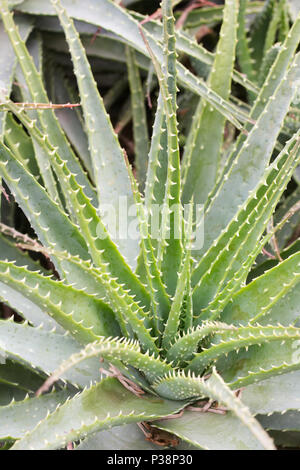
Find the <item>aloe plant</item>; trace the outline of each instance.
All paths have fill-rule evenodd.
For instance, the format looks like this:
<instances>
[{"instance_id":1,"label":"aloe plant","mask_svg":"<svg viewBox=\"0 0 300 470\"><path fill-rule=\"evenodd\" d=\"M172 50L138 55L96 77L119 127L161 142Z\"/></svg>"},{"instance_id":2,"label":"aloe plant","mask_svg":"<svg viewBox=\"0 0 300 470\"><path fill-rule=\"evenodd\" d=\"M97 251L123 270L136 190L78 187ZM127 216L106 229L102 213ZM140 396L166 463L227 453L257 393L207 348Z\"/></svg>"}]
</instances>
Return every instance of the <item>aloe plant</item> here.
<instances>
[{"instance_id":1,"label":"aloe plant","mask_svg":"<svg viewBox=\"0 0 300 470\"><path fill-rule=\"evenodd\" d=\"M141 25L141 16L127 11L109 0L63 1L27 0L14 7L26 14L57 16L65 35L74 67L83 114L50 103L45 87L38 35L32 45L25 43L32 26L32 17L24 16L26 35L17 25L7 0L0 0L2 22L20 68L12 55L11 68L2 80L0 105L4 121L0 146L0 174L11 193L2 195L2 206L12 194L36 236L21 234L14 225L1 222L0 299L20 314L22 320L0 320L0 440L13 450L56 449L74 446L79 449L152 449L156 446L204 449L276 449L275 445L295 445L299 435L300 328L299 319L300 241L287 246L298 220L299 192L297 188L285 199L287 185L297 185L297 167L300 162L300 130L287 128L300 81L300 56L296 52L300 39L300 16L296 20L272 59L272 64L258 90L258 74L252 67L245 20L247 2L226 0L220 37L215 54L208 53L181 31L175 32L172 0L162 0L162 23L153 21ZM118 140L97 87L81 38L74 25L74 19L88 22L117 34L125 49L129 77L136 156L134 173ZM177 115L177 84L200 97L181 157ZM150 144L140 70L153 67L160 86ZM204 63L210 71L207 82L196 77L178 61L177 52L184 52ZM231 93L232 79L245 86L251 105L240 103ZM65 127L60 111L69 113L71 122L85 139L78 146L71 126ZM224 131L234 124L241 131L236 140L224 146ZM21 85L22 103L13 102L10 93L14 75ZM46 270L28 254L35 252L48 261ZM274 247L275 239L277 249L268 261L261 253ZM236 53L246 78L234 68Z\"/></svg>"}]
</instances>

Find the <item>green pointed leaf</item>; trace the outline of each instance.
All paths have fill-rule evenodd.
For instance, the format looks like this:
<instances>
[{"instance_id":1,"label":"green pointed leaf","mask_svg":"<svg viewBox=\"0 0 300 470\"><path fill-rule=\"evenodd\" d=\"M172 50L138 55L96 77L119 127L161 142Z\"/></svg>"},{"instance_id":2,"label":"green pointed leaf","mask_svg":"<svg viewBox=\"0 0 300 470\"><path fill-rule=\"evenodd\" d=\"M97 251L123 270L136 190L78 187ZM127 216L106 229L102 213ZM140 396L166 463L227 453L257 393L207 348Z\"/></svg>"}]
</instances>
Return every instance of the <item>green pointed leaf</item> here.
<instances>
[{"instance_id":1,"label":"green pointed leaf","mask_svg":"<svg viewBox=\"0 0 300 470\"><path fill-rule=\"evenodd\" d=\"M196 128L192 126L193 140L184 156L184 164L186 168L182 197L185 204L189 202L194 195L194 202L203 204L206 200L208 195L214 186L218 173L220 162L220 155L225 124L225 118L216 111L212 109L210 104L200 101L194 119L197 119ZM221 96L225 101L229 99L231 88L231 81L235 58L237 22L238 14L238 1L227 0L225 3L223 23L217 48L214 63L208 81L209 87Z\"/></svg>"},{"instance_id":2,"label":"green pointed leaf","mask_svg":"<svg viewBox=\"0 0 300 470\"><path fill-rule=\"evenodd\" d=\"M297 345L300 337L300 328L277 326L246 326L218 333L213 339L208 349L203 348L202 352L195 354L195 356L190 362L186 368L186 370L201 374L211 363L216 361L219 357L224 356L233 351L237 352L241 349L256 345L261 346L273 342L286 342L293 349L293 345ZM254 354L251 358L257 361L258 366L260 365Z\"/></svg>"},{"instance_id":3,"label":"green pointed leaf","mask_svg":"<svg viewBox=\"0 0 300 470\"><path fill-rule=\"evenodd\" d=\"M0 323L0 350L10 358L33 369L37 369L49 374L59 367L60 363L74 353L80 351L81 346L69 336L57 334L53 332L49 332L31 327L26 324L17 324L10 321L2 321ZM73 370L67 373L62 378L71 382L78 386L83 387L100 378L99 368L99 364L97 360L92 360L84 365L84 369L75 367Z\"/></svg>"},{"instance_id":4,"label":"green pointed leaf","mask_svg":"<svg viewBox=\"0 0 300 470\"><path fill-rule=\"evenodd\" d=\"M128 41L122 37L101 30L92 43L89 38L97 32L97 27L81 21L75 20L75 26L81 36L81 40L88 55L121 62L125 62L125 46ZM205 64L209 68L213 65L214 59L214 54L203 47L180 30L175 30L177 51L186 54L201 65ZM61 28L55 18L47 17L37 17L37 28L46 32L44 36L47 43L52 50L63 52L67 52L66 44L60 34ZM255 95L257 95L259 91L255 84L237 70L233 70L233 80L244 87ZM158 43L161 40L163 28L161 22L150 20L142 25ZM143 53L136 50L135 54L137 63L140 68L148 71L150 64L148 57ZM134 11L129 11L130 15L141 23L146 17ZM49 42L54 38L50 33L56 33L55 41Z\"/></svg>"},{"instance_id":5,"label":"green pointed leaf","mask_svg":"<svg viewBox=\"0 0 300 470\"><path fill-rule=\"evenodd\" d=\"M250 432L255 438L258 443L264 448L270 450L275 450L273 442L253 416L249 410L231 390L225 383L219 374L214 369L212 374L208 380L205 380L198 377L184 377L183 375L178 377L174 374L174 376L162 380L155 385L154 389L163 393L164 396L172 395L176 395L177 380L181 381L181 397L188 393L192 396L199 397L208 397L213 400L226 406ZM186 381L186 391L184 385ZM168 389L171 385L172 389ZM177 393L180 393L178 389Z\"/></svg>"},{"instance_id":6,"label":"green pointed leaf","mask_svg":"<svg viewBox=\"0 0 300 470\"><path fill-rule=\"evenodd\" d=\"M192 203L189 209L187 227L185 232L186 244L185 251L183 254L182 263L178 275L178 279L174 297L172 303L168 316L165 327L162 339L162 346L165 352L168 352L170 347L179 331L182 310L184 299L186 292L186 281L189 276L191 265L191 239L192 231L193 205Z\"/></svg>"},{"instance_id":7,"label":"green pointed leaf","mask_svg":"<svg viewBox=\"0 0 300 470\"><path fill-rule=\"evenodd\" d=\"M157 234L160 230L161 218L161 214L153 211L163 206L165 195L165 189L168 167L168 142L166 124L164 113L163 102L161 92L157 102L157 108L153 127L153 131L149 156L149 161L145 191L145 206L147 211L149 223L154 234L152 232L152 244L155 254L157 254L158 239Z\"/></svg>"},{"instance_id":8,"label":"green pointed leaf","mask_svg":"<svg viewBox=\"0 0 300 470\"><path fill-rule=\"evenodd\" d=\"M240 0L238 23L237 37L238 41L237 46L237 55L242 72L249 78L253 81L255 77L255 74L253 68L252 58L251 53L250 46L247 35L246 24L247 0Z\"/></svg>"},{"instance_id":9,"label":"green pointed leaf","mask_svg":"<svg viewBox=\"0 0 300 470\"><path fill-rule=\"evenodd\" d=\"M276 307L276 303L297 285L300 281L300 253L296 253L261 276L254 280L235 294L232 299L223 312L221 318L227 323L232 324L261 322L265 315L268 323L276 321L272 314L272 307ZM287 309L285 316L277 319L288 325L294 320Z\"/></svg>"},{"instance_id":10,"label":"green pointed leaf","mask_svg":"<svg viewBox=\"0 0 300 470\"><path fill-rule=\"evenodd\" d=\"M62 206L58 192L58 190L54 176L47 155L41 147L36 141L31 141L34 149L35 160L38 168L39 182L43 182L42 183L52 199L57 202ZM44 73L43 64L43 42L40 34L35 31L30 37L26 45L29 55L31 56L37 71L42 78ZM18 85L21 101L29 103L33 100L33 96L30 92L30 87L28 87L25 76L19 63L15 74L15 79ZM29 110L28 115L39 123L39 127L42 128L37 110Z\"/></svg>"},{"instance_id":11,"label":"green pointed leaf","mask_svg":"<svg viewBox=\"0 0 300 470\"><path fill-rule=\"evenodd\" d=\"M21 316L29 321L35 326L43 325L43 329L51 330L56 327L60 333L63 331L54 320L35 304L25 297L19 292L11 287L1 282L0 285L0 299L18 312ZM49 276L49 272L43 269L38 262L33 261L31 257L20 250L4 237L0 235L0 260L13 261L18 266L26 266L28 270L35 271L40 270Z\"/></svg>"},{"instance_id":12,"label":"green pointed leaf","mask_svg":"<svg viewBox=\"0 0 300 470\"><path fill-rule=\"evenodd\" d=\"M5 142L15 156L25 167L30 173L38 179L39 175L39 170L35 158L35 154L32 142L30 138L27 134L22 126L16 122L11 113L8 113L5 126Z\"/></svg>"},{"instance_id":13,"label":"green pointed leaf","mask_svg":"<svg viewBox=\"0 0 300 470\"><path fill-rule=\"evenodd\" d=\"M174 361L183 364L188 361L191 360L198 348L199 343L208 336L212 334L228 330L229 329L234 329L234 327L230 325L226 325L225 323L217 323L205 322L200 326L186 330L188 331L181 336L175 337L173 344L171 344L166 357L169 362Z\"/></svg>"},{"instance_id":14,"label":"green pointed leaf","mask_svg":"<svg viewBox=\"0 0 300 470\"><path fill-rule=\"evenodd\" d=\"M53 330L53 328L57 329L61 334L63 330L57 322L46 313L37 305L24 296L17 290L13 288L2 282L0 282L0 297L1 301L7 305L15 311L22 317L36 327L42 326L46 330Z\"/></svg>"},{"instance_id":15,"label":"green pointed leaf","mask_svg":"<svg viewBox=\"0 0 300 470\"><path fill-rule=\"evenodd\" d=\"M250 134L241 133L233 150L230 155L214 189L210 195L207 204L207 211L205 229L205 247L210 246L212 234L219 233L234 215L239 204L242 204L250 191L261 177L270 158L270 154L274 147L280 126L292 100L295 92L289 85L288 74L293 74L293 67L287 72L300 40L300 16L291 29L280 52L271 68L259 95L252 109L250 117L256 121L256 125L251 129L251 125L246 124L245 128ZM249 159L247 155L251 155L251 161L253 165L250 177L243 181L243 175L249 171ZM272 138L269 131L270 125L266 124L267 133L264 129L267 120L272 120ZM232 194L232 187L239 189L239 194ZM218 212L218 207L224 207L226 203L226 211ZM283 106L282 110L278 100L279 95ZM268 135L268 139L263 140L262 135ZM230 198L227 199L228 191L230 187ZM273 114L276 118L273 122ZM296 83L293 78L291 82ZM260 144L257 145L257 138Z\"/></svg>"},{"instance_id":16,"label":"green pointed leaf","mask_svg":"<svg viewBox=\"0 0 300 470\"><path fill-rule=\"evenodd\" d=\"M145 98L138 66L135 53L132 48L126 47L126 53L128 74L131 96L131 106L133 118L133 128L135 148L135 164L140 190L143 191L147 173L149 144L148 143L149 139L148 135L147 120L145 104Z\"/></svg>"},{"instance_id":17,"label":"green pointed leaf","mask_svg":"<svg viewBox=\"0 0 300 470\"><path fill-rule=\"evenodd\" d=\"M73 355L62 363L60 366L45 383L41 390L48 390L51 385L56 382L59 378L76 365L89 358L99 357L99 356L118 367L118 362L120 361L137 369L144 373L151 382L168 373L172 370L172 367L164 361L160 360L156 355L148 352L150 351L142 352L138 342L133 340L129 341L124 338L119 339L103 338L93 343L88 344L81 352Z\"/></svg>"},{"instance_id":18,"label":"green pointed leaf","mask_svg":"<svg viewBox=\"0 0 300 470\"><path fill-rule=\"evenodd\" d=\"M93 37L97 31L97 27L93 25L75 20L74 23L76 29L80 35L80 39L83 46L89 59L95 58L95 57L125 64L126 62L126 47L127 41L123 38L101 29L98 36L94 38ZM55 17L37 17L37 27L44 32L43 37L50 50L60 53L67 54L69 49L65 39L65 35L61 33L62 29L59 22ZM148 71L150 64L150 59L135 49L136 60L139 67L143 70ZM106 109L110 109L110 103L112 90L116 84L106 93L109 93L108 97L104 95L103 100ZM55 41L53 41L53 34L55 34ZM124 76L120 79L124 82ZM117 87L115 90L121 91Z\"/></svg>"},{"instance_id":19,"label":"green pointed leaf","mask_svg":"<svg viewBox=\"0 0 300 470\"><path fill-rule=\"evenodd\" d=\"M99 201L100 209L107 204L112 205L118 215L120 208L120 201L119 197L126 198L128 206L133 202L129 179L127 174L123 151L121 148L108 117L101 97L100 96L89 65L87 58L72 20L68 16L67 12L63 7L59 0L52 0L52 4L55 8L65 33L72 57L75 72L81 97L86 126L88 134L89 142ZM123 238L123 234L116 239L121 251L128 256L129 263L133 263L137 255L137 241L130 239L130 237ZM116 229L119 230L118 224Z\"/></svg>"},{"instance_id":20,"label":"green pointed leaf","mask_svg":"<svg viewBox=\"0 0 300 470\"><path fill-rule=\"evenodd\" d=\"M0 224L0 228L2 233L6 234L7 236L0 234L0 261L9 261L13 262L18 266L26 266L29 270L34 271L40 271L44 274L50 276L51 272L42 267L39 261L34 260L25 252L20 249L17 244L18 243L14 244L11 239L8 238L9 234L9 230L11 230L11 234L15 233L17 238L18 232L11 228L4 225Z\"/></svg>"},{"instance_id":21,"label":"green pointed leaf","mask_svg":"<svg viewBox=\"0 0 300 470\"><path fill-rule=\"evenodd\" d=\"M143 309L128 292L109 275L103 268L102 272L98 274L102 284L106 289L106 296L109 304L114 312L120 326L123 336L127 338L134 338L135 336L139 339L140 343L145 351L149 350L152 354L159 352L155 343L155 338L151 334L154 329L153 326L154 323L150 314L145 312Z\"/></svg>"},{"instance_id":22,"label":"green pointed leaf","mask_svg":"<svg viewBox=\"0 0 300 470\"><path fill-rule=\"evenodd\" d=\"M276 0L267 0L262 10L258 16L257 14L256 20L253 24L250 33L250 46L253 51L254 67L258 71L263 57L264 51L264 47L267 41L268 31L271 29L272 32L272 18L277 4Z\"/></svg>"},{"instance_id":23,"label":"green pointed leaf","mask_svg":"<svg viewBox=\"0 0 300 470\"><path fill-rule=\"evenodd\" d=\"M109 0L102 0L100 4L97 0L89 0L85 7L77 0L65 0L63 4L66 9L69 16L104 28L115 33L125 39L126 43L148 56L145 44L140 34L138 22L131 17L125 10ZM178 78L182 84L209 101L211 104L239 127L239 119L244 120L248 118L242 113L238 109L238 108L228 103L209 89L204 82L198 79L183 66L178 63ZM25 0L19 8L19 10L32 14L53 15L54 11L52 6L44 0L40 1L38 4L33 0ZM159 61L162 62L162 47L145 31L147 38Z\"/></svg>"},{"instance_id":24,"label":"green pointed leaf","mask_svg":"<svg viewBox=\"0 0 300 470\"><path fill-rule=\"evenodd\" d=\"M273 9L270 23L269 23L266 35L265 42L263 50L263 54L264 56L273 45L276 40L276 35L280 25L281 19L282 8L282 4L280 5L279 3L275 3L273 7Z\"/></svg>"},{"instance_id":25,"label":"green pointed leaf","mask_svg":"<svg viewBox=\"0 0 300 470\"><path fill-rule=\"evenodd\" d=\"M295 339L286 339L284 342L280 341L272 341L272 343L253 346L250 347L249 350L243 349L238 352L229 353L227 357L220 358L216 365L222 376L231 387L235 389L249 385L269 378L274 377L300 369L299 341Z\"/></svg>"},{"instance_id":26,"label":"green pointed leaf","mask_svg":"<svg viewBox=\"0 0 300 470\"><path fill-rule=\"evenodd\" d=\"M288 410L298 410L300 403L299 389L300 377L300 371L294 371L275 377L270 378L248 386L243 390L242 395L243 402L250 408L253 413L261 415L267 415L275 412L280 413L286 412Z\"/></svg>"},{"instance_id":27,"label":"green pointed leaf","mask_svg":"<svg viewBox=\"0 0 300 470\"><path fill-rule=\"evenodd\" d=\"M212 315L215 319L221 302L223 308L236 290L245 282L248 271L262 248L257 242L261 237L283 193L300 158L298 139L300 135L295 135L280 154L277 159L265 172L263 181L259 183L253 192L249 194L248 198L235 217L229 224L226 231L222 232L217 241L213 244L194 271L193 282L199 281L194 290L193 297L195 306L198 310L203 309L201 316L211 315L216 305L216 312ZM270 233L266 235L264 245L271 236Z\"/></svg>"},{"instance_id":28,"label":"green pointed leaf","mask_svg":"<svg viewBox=\"0 0 300 470\"><path fill-rule=\"evenodd\" d=\"M294 95L294 89L289 85L300 78L299 71L300 56L296 56L295 60L291 66L286 77L277 88L273 98L266 106L265 111L261 115L238 154L227 176L207 211L205 221L205 250L211 245L215 233L220 233L226 226L230 219L234 216L239 205L243 204L249 193L256 186L257 182L262 176L266 166L268 163L282 123L287 112ZM244 175L248 175L247 179Z\"/></svg>"},{"instance_id":29,"label":"green pointed leaf","mask_svg":"<svg viewBox=\"0 0 300 470\"><path fill-rule=\"evenodd\" d=\"M223 12L224 6L215 4L214 6L204 6L200 8L195 9L189 12L185 24L185 28L190 29L198 28L202 25L209 25L221 22L223 17ZM263 7L264 3L263 1L251 1L253 0L247 2L247 15L254 15L261 12ZM176 18L179 14L181 13L177 13Z\"/></svg>"},{"instance_id":30,"label":"green pointed leaf","mask_svg":"<svg viewBox=\"0 0 300 470\"><path fill-rule=\"evenodd\" d=\"M0 22L0 42L2 47L2 51L0 61L0 91L8 97L11 91L17 59L16 59L13 48L10 42L4 29L4 26L2 22ZM24 41L26 41L33 27L33 19L25 15L21 15L17 18L16 23L19 28L20 35ZM3 134L5 125L6 113L0 112L0 136L3 137Z\"/></svg>"},{"instance_id":31,"label":"green pointed leaf","mask_svg":"<svg viewBox=\"0 0 300 470\"><path fill-rule=\"evenodd\" d=\"M265 56L261 65L259 74L258 78L258 82L262 87L268 75L270 69L273 65L278 55L282 48L281 44L277 43L269 49L265 55Z\"/></svg>"},{"instance_id":32,"label":"green pointed leaf","mask_svg":"<svg viewBox=\"0 0 300 470\"><path fill-rule=\"evenodd\" d=\"M149 286L151 300L151 304L154 320L154 324L155 334L162 334L162 323L167 318L170 308L170 301L161 278L162 274L158 268L153 248L150 230L151 230L151 227L147 220L149 216L144 206L144 202L139 191L135 178L129 165L128 164L128 169L130 176L131 182L136 208L137 215L139 222L141 237L140 245L141 247L141 255L143 258L143 264L145 272L145 284ZM151 206L150 208L150 215L151 213Z\"/></svg>"},{"instance_id":33,"label":"green pointed leaf","mask_svg":"<svg viewBox=\"0 0 300 470\"><path fill-rule=\"evenodd\" d=\"M69 170L66 165L61 159L55 148L53 148L47 137L43 137L33 121L32 121L21 111L17 112L13 103L7 102L11 109L18 114L19 118L26 127L31 130L35 139L40 143L48 154L62 183L62 188L72 210L78 220L79 226L83 233L87 234L86 241L88 245L90 253L96 266L104 268L107 270L105 264L107 261L111 273L127 285L135 296L137 294L143 305L149 305L149 298L145 288L140 282L131 270L114 243L111 239L104 225L95 208L85 194L81 186L79 186L74 176ZM82 273L79 268L73 276L80 275L82 278ZM64 242L70 252L70 248L64 235ZM85 285L85 281L83 279L81 287ZM78 229L73 226L80 236ZM87 259L86 253L82 258ZM65 251L63 246L60 251ZM75 255L78 253L70 253ZM70 225L71 223L67 220Z\"/></svg>"},{"instance_id":34,"label":"green pointed leaf","mask_svg":"<svg viewBox=\"0 0 300 470\"><path fill-rule=\"evenodd\" d=\"M175 33L176 39L176 47L177 51L186 54L198 63L207 65L210 70L214 64L215 54L209 51L192 39L186 34L177 29ZM241 73L236 70L233 70L233 80L252 92L256 96L259 90L254 83L249 80ZM153 21L148 21L144 24L144 28L158 41L160 41L162 34L162 26L160 22L151 20ZM141 22L145 17L133 11L131 14ZM220 19L221 21L223 17L223 11ZM201 8L201 12L205 9Z\"/></svg>"},{"instance_id":35,"label":"green pointed leaf","mask_svg":"<svg viewBox=\"0 0 300 470\"><path fill-rule=\"evenodd\" d=\"M45 103L49 102L40 73L37 70L33 60L28 51L24 42L20 36L19 32L15 24L12 13L9 11L6 0L1 0L1 14L4 25L18 59L27 83L33 102ZM62 157L66 160L71 171L76 174L78 181L83 187L87 195L93 199L96 204L94 191L86 175L83 171L66 138L52 109L46 110L38 110L38 114L43 130L49 137L53 145L58 147Z\"/></svg>"},{"instance_id":36,"label":"green pointed leaf","mask_svg":"<svg viewBox=\"0 0 300 470\"><path fill-rule=\"evenodd\" d=\"M118 334L118 327L115 322L114 315L108 306L102 301L72 287L66 285L62 282L44 276L36 272L32 272L23 267L17 267L13 263L0 261L0 281L18 291L24 296L44 310L58 323L71 333L74 337L84 344L95 340L97 336ZM73 308L75 303L76 309Z\"/></svg>"},{"instance_id":37,"label":"green pointed leaf","mask_svg":"<svg viewBox=\"0 0 300 470\"><path fill-rule=\"evenodd\" d=\"M174 295L177 277L177 273L180 267L182 255L181 233L182 231L182 210L180 198L180 155L178 135L178 128L176 112L177 110L176 99L177 89L176 85L177 81L175 38L174 25L174 20L171 2L165 0L162 5L164 13L164 44L163 65L161 66L156 57L145 35L141 30L142 35L156 71L159 81L163 102L166 119L168 142L168 167L161 227L160 241L158 247L158 264L162 271L163 277L167 290L170 295Z\"/></svg>"},{"instance_id":38,"label":"green pointed leaf","mask_svg":"<svg viewBox=\"0 0 300 470\"><path fill-rule=\"evenodd\" d=\"M70 142L76 151L84 166L88 172L89 176L94 184L94 177L93 173L90 153L88 147L88 141L86 133L84 129L84 124L81 112L77 107L72 113L69 109L56 109L56 114L60 123ZM56 69L53 72L53 77L52 77L55 94L55 102L60 103L68 103L73 102L78 103L79 99L71 85L63 75L62 71Z\"/></svg>"},{"instance_id":39,"label":"green pointed leaf","mask_svg":"<svg viewBox=\"0 0 300 470\"><path fill-rule=\"evenodd\" d=\"M184 402L169 401L146 395L142 399L135 396L127 390L115 379L108 378L80 394L59 408L46 419L39 424L36 428L13 446L13 450L30 449L55 449L60 448L69 442L77 440L97 431L105 430L113 426L119 426L123 424L154 420L178 412L185 406Z\"/></svg>"},{"instance_id":40,"label":"green pointed leaf","mask_svg":"<svg viewBox=\"0 0 300 470\"><path fill-rule=\"evenodd\" d=\"M63 404L69 398L75 394L65 390L63 391L55 392L39 397L31 398L27 398L23 401L17 402L4 407L0 407L0 417L1 423L0 436L0 440L11 439L15 440L24 437L29 432L35 428L38 423L44 420L47 416L49 414L56 410L58 406Z\"/></svg>"},{"instance_id":41,"label":"green pointed leaf","mask_svg":"<svg viewBox=\"0 0 300 470\"><path fill-rule=\"evenodd\" d=\"M228 412L224 417L217 414L209 413L198 413L190 411L185 411L184 415L178 419L170 420L160 420L154 424L161 429L165 430L174 434L185 441L200 449L207 450L263 450L262 446L250 432L232 412Z\"/></svg>"},{"instance_id":42,"label":"green pointed leaf","mask_svg":"<svg viewBox=\"0 0 300 470\"><path fill-rule=\"evenodd\" d=\"M79 255L84 260L89 258L86 246L84 239L77 228L71 223L67 217L50 198L45 191L15 158L11 152L4 146L0 143L0 173L8 185L18 203L26 215L36 233L44 246L53 246L59 251L67 251L74 255ZM79 269L75 272L71 270L67 262L64 267L53 257L54 263L59 272L65 273L69 282L73 282L77 281L81 288L85 286L84 278L82 278Z\"/></svg>"},{"instance_id":43,"label":"green pointed leaf","mask_svg":"<svg viewBox=\"0 0 300 470\"><path fill-rule=\"evenodd\" d=\"M264 325L267 321L278 322L284 325L291 324L298 324L300 317L300 295L299 284L297 283L293 288L289 290L287 294L277 301L271 308L266 317L262 317L261 322Z\"/></svg>"}]
</instances>

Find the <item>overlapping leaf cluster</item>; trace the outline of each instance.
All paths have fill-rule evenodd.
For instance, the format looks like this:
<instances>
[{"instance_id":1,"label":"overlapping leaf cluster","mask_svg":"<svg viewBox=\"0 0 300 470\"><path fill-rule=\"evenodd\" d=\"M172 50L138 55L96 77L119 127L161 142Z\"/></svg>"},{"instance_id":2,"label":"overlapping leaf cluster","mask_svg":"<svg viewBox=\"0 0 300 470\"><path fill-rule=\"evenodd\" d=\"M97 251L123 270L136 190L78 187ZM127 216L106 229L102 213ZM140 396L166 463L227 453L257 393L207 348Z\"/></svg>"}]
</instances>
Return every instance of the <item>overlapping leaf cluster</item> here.
<instances>
[{"instance_id":1,"label":"overlapping leaf cluster","mask_svg":"<svg viewBox=\"0 0 300 470\"><path fill-rule=\"evenodd\" d=\"M300 56L297 50L300 40L300 18L288 2L253 2L226 0L225 6L191 10L185 22L185 30L175 30L172 0L162 0L162 20L143 22L144 16L120 7L112 0L65 0L9 2L1 0L3 53L0 61L6 65L0 71L1 111L0 174L3 180L1 232L0 299L20 314L22 321L0 320L0 328L0 426L0 439L13 449L57 449L75 441L82 448L153 448L134 424L144 422L180 437L183 446L207 449L275 449L269 430L278 445L298 446L300 427L300 346L299 309L300 257L298 231L300 142L299 125ZM118 81L104 101L100 95L87 57L90 46L102 58L126 61L131 99L129 118L133 120L136 176L131 170L106 110L124 84L124 78ZM43 66L42 37L57 35L51 46L61 48L59 38L66 43L73 62L82 111L51 107L48 94L66 102L76 95L53 73L49 85ZM119 213L120 198L135 206L140 237L116 236L105 222L102 210L107 206ZM223 20L216 52L209 52L192 39L195 28ZM147 89L155 89L157 76L159 91L150 146L141 70L148 71ZM18 232L11 217L4 214L11 194L31 225L30 237ZM178 103L196 100L191 126L177 123ZM160 205L159 237L153 237L154 206ZM44 269L26 253L40 252L49 269ZM189 58L200 78L178 59L183 55ZM233 87L244 87L245 103L238 99ZM10 98L13 82L20 99L21 104ZM204 217L196 217L199 203L204 206ZM193 243L194 236L203 236L203 246ZM258 13L253 26L249 26L249 14ZM200 410L210 399L211 411ZM103 374L115 376L101 378L99 358ZM167 418L182 412L175 420Z\"/></svg>"}]
</instances>

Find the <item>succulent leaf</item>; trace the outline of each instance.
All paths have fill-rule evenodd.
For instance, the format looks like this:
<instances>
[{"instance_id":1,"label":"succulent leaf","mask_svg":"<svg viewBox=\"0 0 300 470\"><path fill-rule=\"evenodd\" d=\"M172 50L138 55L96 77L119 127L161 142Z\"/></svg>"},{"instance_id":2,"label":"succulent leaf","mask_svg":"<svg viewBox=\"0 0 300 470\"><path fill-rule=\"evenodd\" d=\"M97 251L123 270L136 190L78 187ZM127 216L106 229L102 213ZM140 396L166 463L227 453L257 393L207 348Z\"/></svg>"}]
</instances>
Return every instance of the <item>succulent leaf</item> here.
<instances>
[{"instance_id":1,"label":"succulent leaf","mask_svg":"<svg viewBox=\"0 0 300 470\"><path fill-rule=\"evenodd\" d=\"M45 331L41 328L33 328L26 324L16 324L9 320L1 320L0 325L0 350L8 357L20 362L33 370L40 370L48 375L54 371L64 359L77 351L80 351L81 346L69 336L58 334L54 332ZM87 363L85 369L86 373L82 375L82 369L75 369L64 376L63 378L82 388L97 380L99 376L97 361L92 360ZM31 348L27 348L28 344L30 344Z\"/></svg>"},{"instance_id":2,"label":"succulent leaf","mask_svg":"<svg viewBox=\"0 0 300 470\"><path fill-rule=\"evenodd\" d=\"M164 400L148 395L140 399L124 388L116 379L108 378L81 393L61 406L44 420L31 432L26 435L13 446L13 450L30 449L44 450L57 449L71 441L81 439L90 433L129 423L158 419L164 416L178 412L184 407L184 402L177 402Z\"/></svg>"},{"instance_id":3,"label":"succulent leaf","mask_svg":"<svg viewBox=\"0 0 300 470\"><path fill-rule=\"evenodd\" d=\"M166 449L275 449L275 445L288 446L299 445L300 299L299 181L300 67L300 16L294 14L289 0L260 2L226 0L224 6L186 4L177 0L162 0L160 9L149 17L134 10L150 12L143 1L85 0L17 1L0 0L0 36L5 48L0 61L0 225L0 447L6 450L89 449L153 449L156 444ZM149 124L154 128L149 141Z\"/></svg>"}]
</instances>

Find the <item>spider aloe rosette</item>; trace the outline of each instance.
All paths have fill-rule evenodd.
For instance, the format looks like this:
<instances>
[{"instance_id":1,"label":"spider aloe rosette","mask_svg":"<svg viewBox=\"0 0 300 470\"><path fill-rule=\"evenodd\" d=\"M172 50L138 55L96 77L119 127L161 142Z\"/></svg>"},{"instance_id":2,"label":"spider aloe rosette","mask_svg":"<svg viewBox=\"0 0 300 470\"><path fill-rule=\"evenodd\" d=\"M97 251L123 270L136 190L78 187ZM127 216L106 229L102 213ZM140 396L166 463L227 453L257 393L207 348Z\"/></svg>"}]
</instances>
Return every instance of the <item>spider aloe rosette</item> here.
<instances>
[{"instance_id":1,"label":"spider aloe rosette","mask_svg":"<svg viewBox=\"0 0 300 470\"><path fill-rule=\"evenodd\" d=\"M162 23L155 23L162 36L155 37L151 21L142 26L133 15L108 0L85 2L84 10L79 1L26 1L16 7L24 13L57 15L68 44L79 89L89 151L83 166L69 143L44 89L41 61L34 61L24 42L32 26L32 16L17 27L7 2L0 0L2 21L19 65L17 72L25 84L23 106L2 96L3 139L0 145L0 171L3 179L37 235L37 241L19 233L14 228L1 224L0 296L3 301L23 316L24 322L0 321L0 354L6 359L0 367L0 439L13 449L57 449L75 441L78 448L152 449L155 443L209 449L275 449L273 441L265 429L271 430L279 443L283 433L297 440L299 428L300 330L297 326L299 307L300 255L298 241L281 251L279 258L257 264L265 245L271 245L298 211L297 189L280 207L281 217L276 209L300 162L299 130L279 148L278 137L284 132L300 76L300 58L296 51L300 38L300 18L296 19L258 92L257 85L234 69L236 44L246 6L236 0L226 0L220 37L215 55L207 55L206 65L211 68L207 82L198 79L177 60L176 41L203 52L186 34L175 32L171 0L162 1ZM85 20L125 38L136 148L136 181L116 136L95 83L84 48L71 18ZM137 51L153 63L160 89L149 151L143 94L137 61ZM176 98L178 85L201 96L180 162ZM104 207L119 214L120 199L136 209L140 238L113 235L110 224L105 224ZM230 99L232 78L245 86L254 104L250 108ZM21 248L43 253L55 266L55 275L38 266ZM223 135L227 120L242 131L236 141L224 152ZM198 204L204 204L204 217L196 217ZM161 208L157 222L154 216L156 206ZM154 236L154 223L159 226L159 236ZM146 433L148 441L137 426L138 422Z\"/></svg>"}]
</instances>

